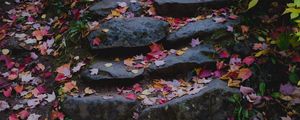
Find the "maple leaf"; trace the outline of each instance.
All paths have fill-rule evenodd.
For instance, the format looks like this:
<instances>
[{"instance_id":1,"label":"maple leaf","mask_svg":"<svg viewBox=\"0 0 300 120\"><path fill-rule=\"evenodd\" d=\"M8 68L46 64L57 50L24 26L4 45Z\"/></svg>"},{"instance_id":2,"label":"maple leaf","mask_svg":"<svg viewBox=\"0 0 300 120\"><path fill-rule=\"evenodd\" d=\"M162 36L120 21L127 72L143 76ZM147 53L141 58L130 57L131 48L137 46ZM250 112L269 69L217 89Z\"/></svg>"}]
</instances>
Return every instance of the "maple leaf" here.
<instances>
[{"instance_id":1,"label":"maple leaf","mask_svg":"<svg viewBox=\"0 0 300 120\"><path fill-rule=\"evenodd\" d=\"M42 30L37 30L32 33L33 36L35 36L37 40L42 40L44 36L48 34L48 31L44 29L40 29Z\"/></svg>"},{"instance_id":2,"label":"maple leaf","mask_svg":"<svg viewBox=\"0 0 300 120\"><path fill-rule=\"evenodd\" d=\"M86 95L90 95L95 93L96 91L88 87L87 86L84 90L84 92Z\"/></svg>"},{"instance_id":3,"label":"maple leaf","mask_svg":"<svg viewBox=\"0 0 300 120\"><path fill-rule=\"evenodd\" d=\"M81 67L85 66L86 64L83 62L79 62L79 64L78 62L76 66L72 68L72 72L74 73L80 71Z\"/></svg>"},{"instance_id":4,"label":"maple leaf","mask_svg":"<svg viewBox=\"0 0 300 120\"><path fill-rule=\"evenodd\" d=\"M95 46L99 46L101 42L100 38L97 37L92 40L92 45Z\"/></svg>"},{"instance_id":5,"label":"maple leaf","mask_svg":"<svg viewBox=\"0 0 300 120\"><path fill-rule=\"evenodd\" d=\"M67 77L71 77L70 64L65 64L61 66L56 69L56 72L60 73L61 74L62 74Z\"/></svg>"},{"instance_id":6,"label":"maple leaf","mask_svg":"<svg viewBox=\"0 0 300 120\"><path fill-rule=\"evenodd\" d=\"M99 71L100 70L96 68L92 68L91 70L90 68L90 74L93 75L97 75Z\"/></svg>"},{"instance_id":7,"label":"maple leaf","mask_svg":"<svg viewBox=\"0 0 300 120\"><path fill-rule=\"evenodd\" d=\"M55 92L52 92L52 94L47 94L47 98L45 100L49 102L51 102L55 100L56 98Z\"/></svg>"},{"instance_id":8,"label":"maple leaf","mask_svg":"<svg viewBox=\"0 0 300 120\"><path fill-rule=\"evenodd\" d=\"M11 107L9 105L6 101L2 101L1 99L0 104L0 112L5 110Z\"/></svg>"},{"instance_id":9,"label":"maple leaf","mask_svg":"<svg viewBox=\"0 0 300 120\"><path fill-rule=\"evenodd\" d=\"M243 25L241 25L242 34L243 32L244 34L249 32L249 26Z\"/></svg>"},{"instance_id":10,"label":"maple leaf","mask_svg":"<svg viewBox=\"0 0 300 120\"><path fill-rule=\"evenodd\" d=\"M243 81L251 77L252 75L252 71L248 68L243 68L239 70L238 78L241 78L242 80Z\"/></svg>"},{"instance_id":11,"label":"maple leaf","mask_svg":"<svg viewBox=\"0 0 300 120\"><path fill-rule=\"evenodd\" d=\"M62 89L64 93L71 92L71 90L76 89L77 89L76 81L72 81L65 83L63 88Z\"/></svg>"},{"instance_id":12,"label":"maple leaf","mask_svg":"<svg viewBox=\"0 0 300 120\"><path fill-rule=\"evenodd\" d=\"M199 45L200 44L202 43L199 41L199 38L196 39L192 39L190 45L193 47L195 47Z\"/></svg>"},{"instance_id":13,"label":"maple leaf","mask_svg":"<svg viewBox=\"0 0 300 120\"><path fill-rule=\"evenodd\" d=\"M10 95L11 97L12 87L7 88L9 89L3 90L3 95L6 97L10 97Z\"/></svg>"},{"instance_id":14,"label":"maple leaf","mask_svg":"<svg viewBox=\"0 0 300 120\"><path fill-rule=\"evenodd\" d=\"M249 66L255 61L255 57L251 56L249 56L243 59L243 63Z\"/></svg>"},{"instance_id":15,"label":"maple leaf","mask_svg":"<svg viewBox=\"0 0 300 120\"><path fill-rule=\"evenodd\" d=\"M235 20L239 17L237 15L231 14L231 15L227 17L230 19Z\"/></svg>"}]
</instances>

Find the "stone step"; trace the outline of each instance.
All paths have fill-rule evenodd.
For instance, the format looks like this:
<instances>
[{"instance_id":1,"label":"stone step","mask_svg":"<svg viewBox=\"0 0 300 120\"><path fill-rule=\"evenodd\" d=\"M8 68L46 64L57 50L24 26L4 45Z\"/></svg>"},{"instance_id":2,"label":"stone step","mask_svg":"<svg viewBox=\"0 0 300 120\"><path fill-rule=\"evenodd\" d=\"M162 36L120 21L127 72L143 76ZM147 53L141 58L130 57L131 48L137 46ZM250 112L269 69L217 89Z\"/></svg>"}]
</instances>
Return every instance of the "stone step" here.
<instances>
[{"instance_id":1,"label":"stone step","mask_svg":"<svg viewBox=\"0 0 300 120\"><path fill-rule=\"evenodd\" d=\"M207 37L214 33L215 32L222 30L226 30L228 26L234 27L240 23L240 20L233 20L227 19L225 23L218 23L213 20L216 18L209 18L211 19L199 20L201 21L192 22L181 28L176 31L170 33L166 39L166 44L169 44L174 46L185 43L190 42L191 39L194 38L200 37L201 38Z\"/></svg>"},{"instance_id":2,"label":"stone step","mask_svg":"<svg viewBox=\"0 0 300 120\"><path fill-rule=\"evenodd\" d=\"M128 8L128 12L130 12L134 13L135 16L141 16L143 12L143 10L142 5L138 2L130 2L130 0L103 0L101 1L100 1L91 6L89 9L91 12L99 16L98 18L103 18L111 14L111 11L115 9L119 6L119 2L124 2L126 3Z\"/></svg>"},{"instance_id":3,"label":"stone step","mask_svg":"<svg viewBox=\"0 0 300 120\"><path fill-rule=\"evenodd\" d=\"M157 42L163 39L167 36L169 25L167 22L160 20L148 17L136 17L134 18L116 18L106 22L102 23L99 29L95 31L92 32L88 37L88 39L90 43L91 48L94 50L112 49L119 48L130 48L145 47L151 45L152 43ZM93 43L96 38L100 38L100 42L99 45Z\"/></svg>"},{"instance_id":4,"label":"stone step","mask_svg":"<svg viewBox=\"0 0 300 120\"><path fill-rule=\"evenodd\" d=\"M235 4L235 1L238 1L236 0L154 0L154 5L156 9L157 14L163 16L182 17L186 17L197 16L197 12L199 14L200 11L198 10L204 7L211 8L218 8L227 6Z\"/></svg>"},{"instance_id":5,"label":"stone step","mask_svg":"<svg viewBox=\"0 0 300 120\"><path fill-rule=\"evenodd\" d=\"M132 116L136 106L137 106L138 102L133 100L129 100L125 98L122 96L115 96L111 99L106 99L101 96L87 96L89 97L84 97L80 98L76 97L67 97L63 104L63 111L74 120L129 120Z\"/></svg>"},{"instance_id":6,"label":"stone step","mask_svg":"<svg viewBox=\"0 0 300 120\"><path fill-rule=\"evenodd\" d=\"M202 65L214 63L215 61L207 56L205 55L208 54L213 54L214 50L211 46L207 45L200 45L193 48L191 48L187 49L183 55L178 56L175 54L171 54L169 55L165 58L162 60L166 63L165 64L160 66L156 66L153 62L149 67L138 69L134 72L127 70L127 67L124 63L124 61L115 61L101 60L97 60L85 70L83 71L81 75L84 79L100 81L98 80L116 80L129 79L133 79L141 77L148 75L151 75L148 77L160 76L158 77L167 76L171 76L175 74L182 73L189 71L193 69ZM90 71L91 69L95 69L99 70L97 75L92 75ZM111 66L107 67L105 65L108 64L112 64Z\"/></svg>"},{"instance_id":7,"label":"stone step","mask_svg":"<svg viewBox=\"0 0 300 120\"><path fill-rule=\"evenodd\" d=\"M226 99L231 95L239 92L237 89L229 88L225 82L220 80L213 80L204 88L197 93L193 95L186 95L179 98L176 98L164 104L151 106L145 109L138 110L140 113L138 120L143 120L193 120L191 119L204 120L210 119L217 120L223 120L230 115L233 111L234 107ZM91 96L79 98L75 97L69 97L63 102L62 109L64 112L74 120L132 120L133 118L134 112L136 112L137 108L141 108L140 106L140 102L135 100L129 100L117 95L109 99L105 99L101 96Z\"/></svg>"}]
</instances>

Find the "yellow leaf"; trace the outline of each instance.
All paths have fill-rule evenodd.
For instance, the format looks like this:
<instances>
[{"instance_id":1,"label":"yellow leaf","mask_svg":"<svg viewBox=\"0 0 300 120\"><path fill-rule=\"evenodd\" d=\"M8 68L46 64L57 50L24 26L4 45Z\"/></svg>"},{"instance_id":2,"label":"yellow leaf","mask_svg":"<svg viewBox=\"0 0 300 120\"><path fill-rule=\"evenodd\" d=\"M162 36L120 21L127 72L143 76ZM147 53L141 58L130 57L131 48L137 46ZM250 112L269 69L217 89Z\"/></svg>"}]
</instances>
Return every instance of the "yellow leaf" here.
<instances>
[{"instance_id":1,"label":"yellow leaf","mask_svg":"<svg viewBox=\"0 0 300 120\"><path fill-rule=\"evenodd\" d=\"M240 85L241 81L237 80L235 80L229 79L228 84L229 87L240 87Z\"/></svg>"},{"instance_id":2,"label":"yellow leaf","mask_svg":"<svg viewBox=\"0 0 300 120\"><path fill-rule=\"evenodd\" d=\"M259 57L268 53L268 50L261 50L263 51L259 51L259 52L255 54L255 57Z\"/></svg>"},{"instance_id":3,"label":"yellow leaf","mask_svg":"<svg viewBox=\"0 0 300 120\"><path fill-rule=\"evenodd\" d=\"M248 5L248 10L255 6L258 2L258 0L251 0Z\"/></svg>"},{"instance_id":4,"label":"yellow leaf","mask_svg":"<svg viewBox=\"0 0 300 120\"><path fill-rule=\"evenodd\" d=\"M111 14L112 16L117 17L121 15L119 11L113 10L112 9Z\"/></svg>"},{"instance_id":5,"label":"yellow leaf","mask_svg":"<svg viewBox=\"0 0 300 120\"><path fill-rule=\"evenodd\" d=\"M297 84L299 87L300 85L300 79Z\"/></svg>"}]
</instances>

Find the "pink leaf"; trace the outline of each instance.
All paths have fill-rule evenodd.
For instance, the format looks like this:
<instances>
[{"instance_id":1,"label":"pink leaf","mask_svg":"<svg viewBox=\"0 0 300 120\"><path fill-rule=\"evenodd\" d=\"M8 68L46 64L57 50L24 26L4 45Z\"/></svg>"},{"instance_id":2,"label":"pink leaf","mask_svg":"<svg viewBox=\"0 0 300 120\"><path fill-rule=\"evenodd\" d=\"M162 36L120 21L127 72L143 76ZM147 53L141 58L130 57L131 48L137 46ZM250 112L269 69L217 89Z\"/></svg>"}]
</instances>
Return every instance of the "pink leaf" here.
<instances>
[{"instance_id":1,"label":"pink leaf","mask_svg":"<svg viewBox=\"0 0 300 120\"><path fill-rule=\"evenodd\" d=\"M101 42L101 41L97 36L96 38L92 40L92 45L95 46L99 46Z\"/></svg>"},{"instance_id":2,"label":"pink leaf","mask_svg":"<svg viewBox=\"0 0 300 120\"><path fill-rule=\"evenodd\" d=\"M243 63L249 66L255 61L255 57L251 56L249 56L243 59Z\"/></svg>"},{"instance_id":3,"label":"pink leaf","mask_svg":"<svg viewBox=\"0 0 300 120\"><path fill-rule=\"evenodd\" d=\"M224 51L221 51L219 55L221 59L222 58L228 58L230 56L228 52L226 50L222 50Z\"/></svg>"},{"instance_id":4,"label":"pink leaf","mask_svg":"<svg viewBox=\"0 0 300 120\"><path fill-rule=\"evenodd\" d=\"M10 97L10 95L11 97L12 87L7 88L9 89L3 90L3 95L6 97Z\"/></svg>"},{"instance_id":5,"label":"pink leaf","mask_svg":"<svg viewBox=\"0 0 300 120\"><path fill-rule=\"evenodd\" d=\"M202 43L199 41L199 38L196 39L192 39L190 45L193 47L195 47L199 45L200 44Z\"/></svg>"},{"instance_id":6,"label":"pink leaf","mask_svg":"<svg viewBox=\"0 0 300 120\"><path fill-rule=\"evenodd\" d=\"M132 100L136 100L137 98L135 94L127 94L126 97L127 99Z\"/></svg>"},{"instance_id":7,"label":"pink leaf","mask_svg":"<svg viewBox=\"0 0 300 120\"><path fill-rule=\"evenodd\" d=\"M240 92L245 96L251 94L255 92L252 88L248 87L241 86L240 88Z\"/></svg>"}]
</instances>

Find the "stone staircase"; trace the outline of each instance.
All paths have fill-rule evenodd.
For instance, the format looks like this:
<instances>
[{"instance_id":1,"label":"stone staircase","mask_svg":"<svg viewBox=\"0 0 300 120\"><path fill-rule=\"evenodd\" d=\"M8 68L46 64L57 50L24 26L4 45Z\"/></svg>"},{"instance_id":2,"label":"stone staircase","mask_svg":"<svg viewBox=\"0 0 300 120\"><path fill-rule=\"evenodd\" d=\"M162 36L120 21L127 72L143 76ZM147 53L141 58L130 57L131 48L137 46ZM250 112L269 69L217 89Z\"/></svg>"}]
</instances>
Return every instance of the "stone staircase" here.
<instances>
[{"instance_id":1,"label":"stone staircase","mask_svg":"<svg viewBox=\"0 0 300 120\"><path fill-rule=\"evenodd\" d=\"M192 38L208 38L212 40L210 36L217 31L226 30L228 26L236 26L241 21L230 19L227 15L221 16L227 20L221 23L215 21L216 16L201 20L197 20L189 23L179 29L171 30L169 23L156 17L147 16L141 15L145 10L145 3L137 0L101 0L90 8L90 11L98 15L97 19L101 19L110 14L110 11L118 7L119 2L123 2L127 3L128 11L135 13L135 17L127 18L113 18L100 24L100 28L91 33L87 38L90 43L90 47L93 54L98 55L88 67L82 71L81 76L83 80L82 84L87 83L99 90L95 95L80 97L67 97L63 104L63 111L74 120L129 120L133 119L146 120L189 120L193 119L202 120L222 120L232 114L233 108L227 101L227 97L239 91L235 89L228 88L225 82L218 80L213 80L197 93L175 98L163 104L148 106L142 105L140 101L128 99L116 92L101 91L101 87L110 84L112 87L128 81L131 86L135 83L141 83L146 86L151 80L163 78L163 79L170 80L181 74L186 81L192 80L189 74L196 68L201 67L212 68L215 64L214 56L216 52L212 45L204 44L193 47L189 44ZM154 0L153 4L158 14L162 16L183 17L188 17L197 15L202 8L219 8L230 5L234 5L236 1L230 0ZM150 48L147 46L159 47L156 43L162 44L165 50L156 50L160 48ZM112 97L107 99L107 94Z\"/></svg>"}]
</instances>

